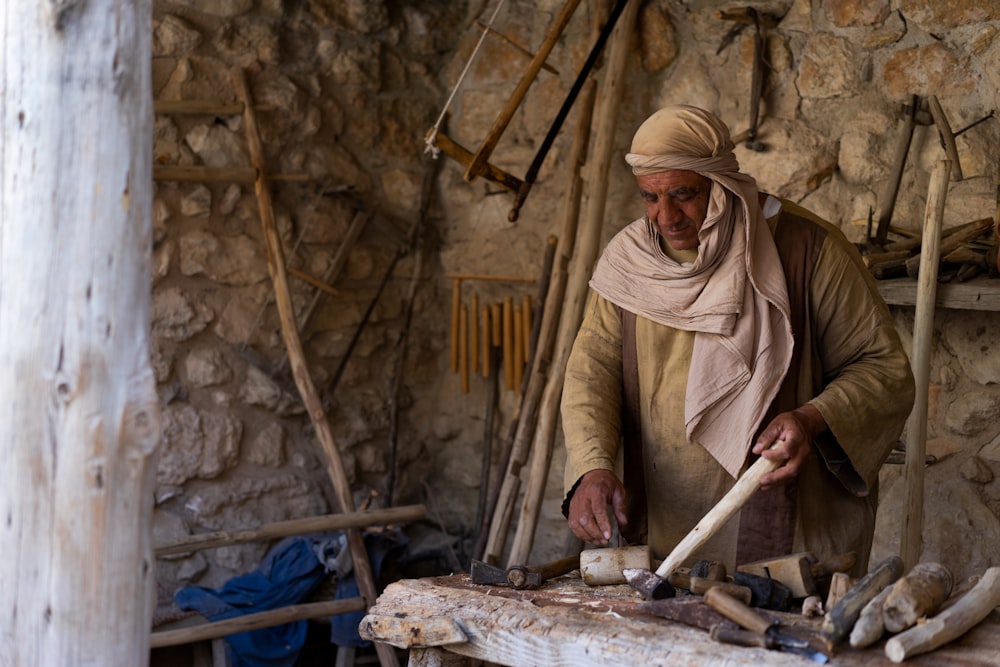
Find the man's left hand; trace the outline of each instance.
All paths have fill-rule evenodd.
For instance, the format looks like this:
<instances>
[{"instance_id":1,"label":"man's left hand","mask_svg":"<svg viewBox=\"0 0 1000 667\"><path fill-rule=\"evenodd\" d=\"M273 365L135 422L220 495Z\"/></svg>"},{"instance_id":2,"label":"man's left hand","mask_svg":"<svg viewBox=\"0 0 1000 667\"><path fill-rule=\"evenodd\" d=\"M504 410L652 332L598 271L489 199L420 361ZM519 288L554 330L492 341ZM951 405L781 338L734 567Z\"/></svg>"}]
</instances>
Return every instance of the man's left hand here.
<instances>
[{"instance_id":1,"label":"man's left hand","mask_svg":"<svg viewBox=\"0 0 1000 667\"><path fill-rule=\"evenodd\" d=\"M827 429L827 424L818 410L809 403L795 410L778 414L761 433L752 451L767 459L778 462L779 468L761 477L761 488L765 489L787 483L795 478L812 452L812 439Z\"/></svg>"}]
</instances>

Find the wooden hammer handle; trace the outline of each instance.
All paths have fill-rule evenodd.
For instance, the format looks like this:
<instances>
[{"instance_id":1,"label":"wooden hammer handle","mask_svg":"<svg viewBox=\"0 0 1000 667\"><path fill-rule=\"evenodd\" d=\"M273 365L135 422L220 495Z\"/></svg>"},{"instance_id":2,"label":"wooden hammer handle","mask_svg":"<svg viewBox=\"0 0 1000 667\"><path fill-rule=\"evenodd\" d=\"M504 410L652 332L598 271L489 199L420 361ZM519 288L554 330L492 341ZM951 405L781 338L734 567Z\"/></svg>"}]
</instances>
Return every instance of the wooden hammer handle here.
<instances>
[{"instance_id":1,"label":"wooden hammer handle","mask_svg":"<svg viewBox=\"0 0 1000 667\"><path fill-rule=\"evenodd\" d=\"M739 624L741 627L764 636L774 624L771 619L733 597L718 587L707 590L703 598L705 603L727 618Z\"/></svg>"},{"instance_id":2,"label":"wooden hammer handle","mask_svg":"<svg viewBox=\"0 0 1000 667\"><path fill-rule=\"evenodd\" d=\"M656 574L662 578L666 578L721 528L749 499L759 487L761 477L779 467L779 462L760 457L738 480L726 495L719 501L677 545L656 570Z\"/></svg>"}]
</instances>

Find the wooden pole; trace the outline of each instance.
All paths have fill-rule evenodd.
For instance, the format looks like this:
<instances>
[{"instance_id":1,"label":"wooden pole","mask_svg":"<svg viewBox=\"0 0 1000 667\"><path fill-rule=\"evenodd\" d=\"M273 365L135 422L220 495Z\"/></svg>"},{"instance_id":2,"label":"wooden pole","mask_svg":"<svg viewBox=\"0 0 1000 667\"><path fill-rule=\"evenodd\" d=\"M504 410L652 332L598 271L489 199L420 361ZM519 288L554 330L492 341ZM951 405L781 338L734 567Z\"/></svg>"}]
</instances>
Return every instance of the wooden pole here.
<instances>
[{"instance_id":1,"label":"wooden pole","mask_svg":"<svg viewBox=\"0 0 1000 667\"><path fill-rule=\"evenodd\" d=\"M319 395L310 376L294 316L294 310L290 293L280 237L274 217L269 187L266 181L260 177L254 182L267 250L268 267L274 286L282 333L287 350L292 373L326 458L327 468L340 512L354 512L354 503L347 474ZM230 73L239 99L244 105L244 122L251 160L261 174L264 170L264 153L249 89L244 72L235 67ZM368 605L374 604L377 594L370 564L360 531L356 529L346 529L348 544L360 593ZM382 665L398 665L398 661L391 647L376 642L375 647Z\"/></svg>"},{"instance_id":2,"label":"wooden pole","mask_svg":"<svg viewBox=\"0 0 1000 667\"><path fill-rule=\"evenodd\" d=\"M153 633L150 641L151 649L186 644L254 630L272 627L306 619L319 618L365 610L366 606L363 598L353 598L298 604L198 625Z\"/></svg>"},{"instance_id":3,"label":"wooden pole","mask_svg":"<svg viewBox=\"0 0 1000 667\"><path fill-rule=\"evenodd\" d=\"M513 335L514 328L512 297L505 297L502 303L502 330L503 360L505 384L506 389L511 390L515 389L514 378L514 357L513 348L514 344Z\"/></svg>"},{"instance_id":4,"label":"wooden pole","mask_svg":"<svg viewBox=\"0 0 1000 667\"><path fill-rule=\"evenodd\" d=\"M481 341L482 347L481 351L482 363L482 374L484 378L489 378L492 372L491 365L491 348L492 328L490 315L491 309L487 303L482 306L482 330Z\"/></svg>"},{"instance_id":5,"label":"wooden pole","mask_svg":"<svg viewBox=\"0 0 1000 667\"><path fill-rule=\"evenodd\" d=\"M593 154L587 165L588 199L568 269L565 297L555 339L551 370L544 384L536 432L534 424L522 433L522 466L531 448L538 459L537 471L532 474L530 494L526 493L519 528L517 553L511 556L529 554L542 498L556 432L566 362L582 318L588 290L588 282L599 253L608 187L607 173L615 150L614 142L620 105L624 90L626 68L640 3L633 0L625 8L612 37L600 97L596 100ZM497 538L494 550L500 542L500 535L506 535L517 493L519 466L516 472L512 466L508 468L509 492L501 496L504 503L496 508L502 520L495 523ZM561 239L570 238L561 233Z\"/></svg>"},{"instance_id":6,"label":"wooden pole","mask_svg":"<svg viewBox=\"0 0 1000 667\"><path fill-rule=\"evenodd\" d=\"M512 306L513 320L512 328L513 330L513 337L512 341L513 359L512 365L513 369L513 388L517 388L521 386L524 370L524 336L523 313L521 308Z\"/></svg>"},{"instance_id":7,"label":"wooden pole","mask_svg":"<svg viewBox=\"0 0 1000 667\"><path fill-rule=\"evenodd\" d=\"M451 351L451 372L457 373L459 369L459 323L461 308L461 278L453 278L452 300L450 349Z\"/></svg>"},{"instance_id":8,"label":"wooden pole","mask_svg":"<svg viewBox=\"0 0 1000 667\"><path fill-rule=\"evenodd\" d=\"M333 531L398 523L418 520L426 517L426 508L422 505L403 506L303 518L265 524L253 529L234 531L218 531L188 536L174 542L156 547L155 555L159 557L187 552L306 534L313 532Z\"/></svg>"},{"instance_id":9,"label":"wooden pole","mask_svg":"<svg viewBox=\"0 0 1000 667\"><path fill-rule=\"evenodd\" d=\"M551 270L550 287L542 317L529 385L523 403L513 448L519 452L525 452L534 438L539 425L539 408L550 376L553 353L563 307L567 281L567 269L574 250L581 207L583 184L580 171L585 163L596 94L596 82L592 78L582 92L581 110L568 164L570 168L569 182L564 199L561 239ZM526 562L530 554L544 483L539 481L539 477L546 477L549 457L537 456L532 458L528 484L511 548L510 563L515 564ZM528 458L525 453L519 455L522 462ZM543 448L548 441L542 437ZM551 426L547 420L545 426Z\"/></svg>"},{"instance_id":10,"label":"wooden pole","mask_svg":"<svg viewBox=\"0 0 1000 667\"><path fill-rule=\"evenodd\" d=\"M0 664L13 666L62 665L143 666L149 663L149 634L156 588L152 552L152 522L156 448L160 445L160 410L150 358L152 152L151 3L147 0L92 0L88 2L6 2L0 12L0 276L0 468L0 646Z\"/></svg>"},{"instance_id":11,"label":"wooden pole","mask_svg":"<svg viewBox=\"0 0 1000 667\"><path fill-rule=\"evenodd\" d=\"M461 390L464 395L470 391L469 377L469 322L468 304L462 304L460 309L459 328L459 367Z\"/></svg>"},{"instance_id":12,"label":"wooden pole","mask_svg":"<svg viewBox=\"0 0 1000 667\"><path fill-rule=\"evenodd\" d=\"M906 504L900 556L907 572L919 562L922 545L924 486L924 473L927 425L930 360L934 331L934 319L941 233L951 161L941 159L935 166L931 176L925 211L917 292L911 361L916 389L914 405L906 425L905 496Z\"/></svg>"},{"instance_id":13,"label":"wooden pole","mask_svg":"<svg viewBox=\"0 0 1000 667\"><path fill-rule=\"evenodd\" d=\"M479 371L480 367L479 350L479 306L478 293L474 292L471 297L471 300L468 311L469 323L469 340L468 342L470 355L469 364L470 372L474 373Z\"/></svg>"}]
</instances>

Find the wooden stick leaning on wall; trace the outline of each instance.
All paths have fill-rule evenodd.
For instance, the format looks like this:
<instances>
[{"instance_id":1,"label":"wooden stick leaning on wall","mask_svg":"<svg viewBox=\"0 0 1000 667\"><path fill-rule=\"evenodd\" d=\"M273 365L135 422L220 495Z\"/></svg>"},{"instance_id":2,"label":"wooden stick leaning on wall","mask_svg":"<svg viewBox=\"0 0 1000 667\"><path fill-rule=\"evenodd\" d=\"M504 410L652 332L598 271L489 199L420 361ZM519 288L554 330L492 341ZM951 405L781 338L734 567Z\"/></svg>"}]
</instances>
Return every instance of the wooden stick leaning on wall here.
<instances>
[{"instance_id":1,"label":"wooden stick leaning on wall","mask_svg":"<svg viewBox=\"0 0 1000 667\"><path fill-rule=\"evenodd\" d=\"M530 381L523 403L514 443L522 464L528 459L527 450L536 435L539 411L549 378L567 285L568 267L574 251L580 215L583 187L581 171L587 159L587 152L596 95L596 81L591 79L581 95L581 109L568 163L569 167L569 181L562 208L564 213L560 233L561 242L551 269L550 288L543 312ZM509 564L525 564L530 551L534 528L527 535L530 519L523 506L511 548ZM528 482L530 491L526 491L525 506L528 502L527 494L531 493L533 503L537 486L534 460ZM513 502L509 490L504 497L504 507ZM499 512L501 519L506 514Z\"/></svg>"},{"instance_id":2,"label":"wooden stick leaning on wall","mask_svg":"<svg viewBox=\"0 0 1000 667\"><path fill-rule=\"evenodd\" d=\"M906 425L905 495L906 504L900 557L904 565L904 571L909 571L919 562L922 545L924 473L926 442L930 356L933 339L940 236L949 180L950 160L941 160L935 166L931 176L925 213L922 240L922 260L919 273L915 314L912 361L916 392L914 406Z\"/></svg>"},{"instance_id":3,"label":"wooden stick leaning on wall","mask_svg":"<svg viewBox=\"0 0 1000 667\"><path fill-rule=\"evenodd\" d=\"M587 162L588 200L566 278L566 296L558 326L552 363L544 388L541 407L532 445L532 472L515 538L517 550L512 549L510 562L514 564L514 555L526 560L530 553L556 432L566 362L582 318L588 292L588 281L599 253L608 185L607 174L614 152L614 139L621 99L624 91L624 77L638 12L638 2L629 2L616 28L609 50L600 99L595 105L594 152Z\"/></svg>"},{"instance_id":4,"label":"wooden stick leaning on wall","mask_svg":"<svg viewBox=\"0 0 1000 667\"><path fill-rule=\"evenodd\" d=\"M537 350L542 317L533 318L528 351L526 357L529 368L522 381L521 392L507 437L496 468L500 471L500 481L492 488L482 490L487 495L484 511L477 516L476 526L478 527L477 537L472 552L472 559L483 559L492 524L493 517L504 480L504 472L508 467L518 424L531 382ZM537 292L537 306L543 313L549 301L550 281L558 243L556 236L549 235ZM489 478L484 475L484 480Z\"/></svg>"},{"instance_id":5,"label":"wooden stick leaning on wall","mask_svg":"<svg viewBox=\"0 0 1000 667\"><path fill-rule=\"evenodd\" d=\"M286 274L280 237L274 217L272 202L268 184L261 176L254 181L267 250L268 267L274 287L283 338L288 352L292 373L323 450L336 501L341 512L351 512L355 509L346 471L317 391L308 372L304 353L298 332ZM233 68L231 75L239 99L245 105L244 122L252 164L261 175L264 171L264 153L249 89L244 72L238 68ZM374 604L377 594L372 570L360 531L356 529L348 529L346 533L359 589L367 607ZM398 660L391 646L375 643L381 665L398 665Z\"/></svg>"}]
</instances>

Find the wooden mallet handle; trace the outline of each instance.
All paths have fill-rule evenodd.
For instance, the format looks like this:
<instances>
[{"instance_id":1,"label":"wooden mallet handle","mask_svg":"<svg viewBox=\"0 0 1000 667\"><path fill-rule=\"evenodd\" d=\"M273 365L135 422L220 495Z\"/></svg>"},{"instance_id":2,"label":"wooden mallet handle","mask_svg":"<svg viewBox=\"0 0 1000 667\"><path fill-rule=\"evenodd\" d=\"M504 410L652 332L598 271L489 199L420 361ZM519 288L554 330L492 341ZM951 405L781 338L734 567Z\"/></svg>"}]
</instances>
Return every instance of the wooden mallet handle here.
<instances>
[{"instance_id":1,"label":"wooden mallet handle","mask_svg":"<svg viewBox=\"0 0 1000 667\"><path fill-rule=\"evenodd\" d=\"M739 510L759 488L761 477L777 468L781 463L760 457L737 481L730 490L698 523L676 546L655 572L659 577L666 578L710 538Z\"/></svg>"}]
</instances>

